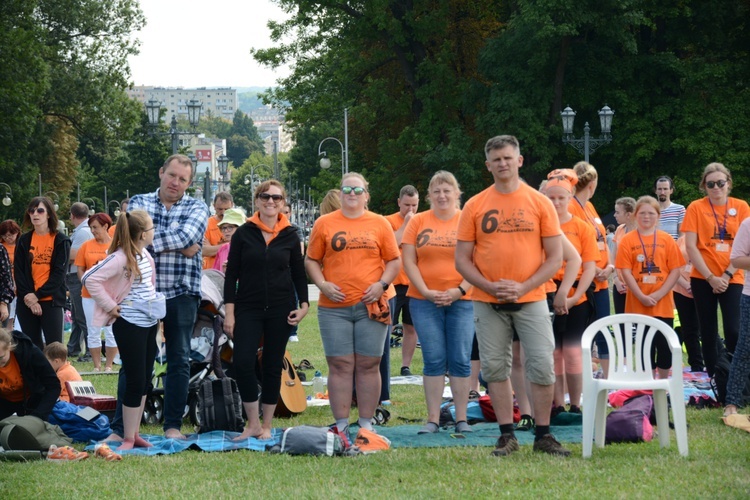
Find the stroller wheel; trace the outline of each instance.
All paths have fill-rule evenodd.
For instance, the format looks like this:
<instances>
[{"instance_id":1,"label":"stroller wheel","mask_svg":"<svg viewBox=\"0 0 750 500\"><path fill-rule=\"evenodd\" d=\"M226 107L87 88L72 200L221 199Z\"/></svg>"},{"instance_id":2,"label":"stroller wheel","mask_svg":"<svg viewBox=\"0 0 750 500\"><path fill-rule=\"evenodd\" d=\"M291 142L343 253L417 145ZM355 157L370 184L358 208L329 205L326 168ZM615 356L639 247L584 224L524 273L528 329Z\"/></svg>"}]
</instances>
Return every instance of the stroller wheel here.
<instances>
[{"instance_id":1,"label":"stroller wheel","mask_svg":"<svg viewBox=\"0 0 750 500\"><path fill-rule=\"evenodd\" d=\"M161 395L153 394L147 397L142 418L144 424L156 425L163 422L164 417L163 406L163 399Z\"/></svg>"},{"instance_id":2,"label":"stroller wheel","mask_svg":"<svg viewBox=\"0 0 750 500\"><path fill-rule=\"evenodd\" d=\"M201 409L201 405L198 397L191 397L188 403L189 404L188 415L191 423L196 427L200 427L201 422L200 413Z\"/></svg>"}]
</instances>

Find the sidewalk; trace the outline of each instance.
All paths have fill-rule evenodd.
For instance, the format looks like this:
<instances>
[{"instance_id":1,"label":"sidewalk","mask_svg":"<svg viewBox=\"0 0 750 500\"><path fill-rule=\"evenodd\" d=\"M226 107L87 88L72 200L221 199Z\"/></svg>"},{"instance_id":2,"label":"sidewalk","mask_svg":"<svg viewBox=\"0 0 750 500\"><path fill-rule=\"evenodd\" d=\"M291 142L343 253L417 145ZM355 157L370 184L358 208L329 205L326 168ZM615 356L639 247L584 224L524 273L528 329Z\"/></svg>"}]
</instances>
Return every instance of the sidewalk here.
<instances>
[{"instance_id":1,"label":"sidewalk","mask_svg":"<svg viewBox=\"0 0 750 500\"><path fill-rule=\"evenodd\" d=\"M316 303L319 299L320 291L316 285L312 284L308 284L308 297L311 302L315 301Z\"/></svg>"}]
</instances>

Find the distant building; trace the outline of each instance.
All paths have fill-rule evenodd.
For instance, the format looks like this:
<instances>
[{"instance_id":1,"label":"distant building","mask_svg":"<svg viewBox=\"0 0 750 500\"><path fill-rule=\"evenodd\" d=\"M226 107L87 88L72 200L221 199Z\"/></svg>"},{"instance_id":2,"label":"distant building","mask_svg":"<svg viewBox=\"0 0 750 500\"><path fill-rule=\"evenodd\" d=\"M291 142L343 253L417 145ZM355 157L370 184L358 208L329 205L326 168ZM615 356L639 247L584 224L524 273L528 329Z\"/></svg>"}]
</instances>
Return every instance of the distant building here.
<instances>
[{"instance_id":1,"label":"distant building","mask_svg":"<svg viewBox=\"0 0 750 500\"><path fill-rule=\"evenodd\" d=\"M265 152L268 156L273 154L273 143L276 142L279 152L288 152L293 148L294 144L291 134L286 131L284 117L279 110L270 106L264 106L253 111L249 114L261 137L264 141L265 147Z\"/></svg>"},{"instance_id":2,"label":"distant building","mask_svg":"<svg viewBox=\"0 0 750 500\"><path fill-rule=\"evenodd\" d=\"M192 99L196 99L202 102L201 116L209 116L220 117L231 121L239 105L237 90L230 88L211 88L203 87L192 89L188 89L180 87L167 87L136 86L126 91L128 96L144 104L151 99L158 100L167 111L163 118L165 122L169 122L174 114L178 118L187 118L188 109L186 104Z\"/></svg>"}]
</instances>

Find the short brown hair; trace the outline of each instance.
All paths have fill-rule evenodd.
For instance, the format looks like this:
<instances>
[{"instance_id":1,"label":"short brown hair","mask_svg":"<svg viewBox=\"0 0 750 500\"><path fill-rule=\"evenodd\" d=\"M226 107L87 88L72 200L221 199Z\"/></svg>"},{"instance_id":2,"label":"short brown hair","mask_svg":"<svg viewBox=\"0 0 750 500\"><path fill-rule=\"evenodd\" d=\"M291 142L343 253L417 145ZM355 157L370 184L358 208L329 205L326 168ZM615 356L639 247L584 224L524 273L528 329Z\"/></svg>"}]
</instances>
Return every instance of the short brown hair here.
<instances>
[{"instance_id":1,"label":"short brown hair","mask_svg":"<svg viewBox=\"0 0 750 500\"><path fill-rule=\"evenodd\" d=\"M53 360L67 361L67 347L60 342L52 342L45 347L43 352L46 358Z\"/></svg>"}]
</instances>

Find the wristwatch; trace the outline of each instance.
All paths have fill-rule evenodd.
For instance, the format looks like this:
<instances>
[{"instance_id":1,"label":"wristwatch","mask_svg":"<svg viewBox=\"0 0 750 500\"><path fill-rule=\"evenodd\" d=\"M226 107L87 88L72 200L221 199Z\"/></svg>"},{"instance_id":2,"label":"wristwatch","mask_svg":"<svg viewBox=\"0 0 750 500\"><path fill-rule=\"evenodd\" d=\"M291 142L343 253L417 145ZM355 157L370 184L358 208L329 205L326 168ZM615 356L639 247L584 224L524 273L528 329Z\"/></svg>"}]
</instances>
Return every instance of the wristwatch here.
<instances>
[{"instance_id":1,"label":"wristwatch","mask_svg":"<svg viewBox=\"0 0 750 500\"><path fill-rule=\"evenodd\" d=\"M388 289L389 285L388 283L382 280L379 281L379 282L382 286L384 291L386 291Z\"/></svg>"},{"instance_id":2,"label":"wristwatch","mask_svg":"<svg viewBox=\"0 0 750 500\"><path fill-rule=\"evenodd\" d=\"M464 296L468 293L461 287L460 283L457 287L459 290L462 296Z\"/></svg>"}]
</instances>

